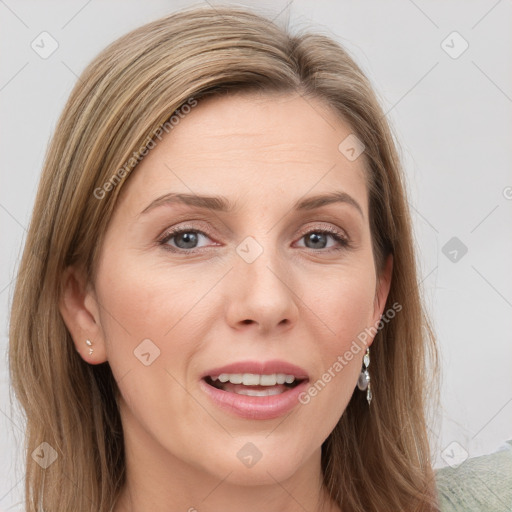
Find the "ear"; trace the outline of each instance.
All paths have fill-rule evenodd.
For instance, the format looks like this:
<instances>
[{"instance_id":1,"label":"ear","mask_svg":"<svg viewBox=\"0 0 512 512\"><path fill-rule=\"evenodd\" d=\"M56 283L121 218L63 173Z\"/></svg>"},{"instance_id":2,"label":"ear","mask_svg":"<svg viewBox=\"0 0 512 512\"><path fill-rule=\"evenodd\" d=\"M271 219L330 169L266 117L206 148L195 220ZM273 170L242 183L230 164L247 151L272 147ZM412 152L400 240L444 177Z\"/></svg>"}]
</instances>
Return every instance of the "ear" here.
<instances>
[{"instance_id":1,"label":"ear","mask_svg":"<svg viewBox=\"0 0 512 512\"><path fill-rule=\"evenodd\" d=\"M66 268L62 276L61 285L61 294L59 304L60 312L73 340L75 347L85 361L90 364L99 364L107 361L104 334L100 320L100 307L94 292L90 286L83 272L71 266ZM90 347L86 344L86 340L90 340L92 344ZM90 348L94 349L93 354L88 353Z\"/></svg>"},{"instance_id":2,"label":"ear","mask_svg":"<svg viewBox=\"0 0 512 512\"><path fill-rule=\"evenodd\" d=\"M388 255L384 268L377 280L376 290L374 304L373 322L372 325L376 325L379 323L380 319L384 312L384 308L386 303L390 288L393 269L393 254Z\"/></svg>"}]
</instances>

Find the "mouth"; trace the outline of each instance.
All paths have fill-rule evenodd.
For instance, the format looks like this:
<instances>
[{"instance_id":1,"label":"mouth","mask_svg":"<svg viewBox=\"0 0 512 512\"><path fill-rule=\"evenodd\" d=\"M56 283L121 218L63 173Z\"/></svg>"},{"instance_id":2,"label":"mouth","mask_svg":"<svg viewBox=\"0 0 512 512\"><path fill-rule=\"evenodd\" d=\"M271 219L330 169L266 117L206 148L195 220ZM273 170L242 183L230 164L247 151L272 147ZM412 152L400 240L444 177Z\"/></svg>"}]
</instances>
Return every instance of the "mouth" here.
<instances>
[{"instance_id":1,"label":"mouth","mask_svg":"<svg viewBox=\"0 0 512 512\"><path fill-rule=\"evenodd\" d=\"M277 418L289 412L299 404L299 396L307 387L309 380L308 374L301 368L283 361L271 361L265 362L245 361L209 370L201 376L200 383L201 388L211 400L214 405L226 413L247 419L260 420Z\"/></svg>"},{"instance_id":2,"label":"mouth","mask_svg":"<svg viewBox=\"0 0 512 512\"><path fill-rule=\"evenodd\" d=\"M307 379L296 378L294 375L281 373L273 374L253 374L249 373L241 374L228 374L224 373L219 375L206 376L204 380L207 384L219 390L230 393L234 393L247 396L262 397L278 395L296 387Z\"/></svg>"}]
</instances>

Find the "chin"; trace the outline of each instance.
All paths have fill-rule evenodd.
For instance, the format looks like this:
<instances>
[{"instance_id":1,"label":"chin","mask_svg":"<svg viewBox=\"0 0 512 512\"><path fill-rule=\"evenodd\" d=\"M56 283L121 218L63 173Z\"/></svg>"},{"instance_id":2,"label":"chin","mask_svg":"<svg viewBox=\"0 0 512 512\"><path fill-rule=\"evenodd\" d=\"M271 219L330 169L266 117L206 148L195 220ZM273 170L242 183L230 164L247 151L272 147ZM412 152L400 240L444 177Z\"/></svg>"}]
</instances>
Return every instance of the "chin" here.
<instances>
[{"instance_id":1,"label":"chin","mask_svg":"<svg viewBox=\"0 0 512 512\"><path fill-rule=\"evenodd\" d=\"M307 455L289 447L283 446L283 439L276 443L256 437L252 438L244 436L245 440L236 439L230 446L218 447L214 456L209 458L208 471L216 476L229 474L228 480L231 484L251 486L266 485L275 485L277 481L284 481L293 476L307 460Z\"/></svg>"},{"instance_id":2,"label":"chin","mask_svg":"<svg viewBox=\"0 0 512 512\"><path fill-rule=\"evenodd\" d=\"M227 480L233 485L256 486L274 485L278 482L285 481L293 476L299 470L299 466L288 462L284 463L276 456L265 462L261 460L251 468L246 467L240 464L235 464L227 461L226 468L226 475L230 473ZM215 469L217 477L218 475L218 467Z\"/></svg>"}]
</instances>

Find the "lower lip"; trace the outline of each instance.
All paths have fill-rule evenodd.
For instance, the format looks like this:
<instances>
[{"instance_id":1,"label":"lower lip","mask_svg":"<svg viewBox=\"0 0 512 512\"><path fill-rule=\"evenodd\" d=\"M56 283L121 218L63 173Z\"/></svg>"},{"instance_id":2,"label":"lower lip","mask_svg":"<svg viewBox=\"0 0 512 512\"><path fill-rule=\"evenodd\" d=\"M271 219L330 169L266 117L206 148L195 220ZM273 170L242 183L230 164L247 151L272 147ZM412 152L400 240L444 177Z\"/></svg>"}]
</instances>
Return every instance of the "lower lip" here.
<instances>
[{"instance_id":1,"label":"lower lip","mask_svg":"<svg viewBox=\"0 0 512 512\"><path fill-rule=\"evenodd\" d=\"M298 397L307 388L308 380L303 381L293 388L291 388L277 395L264 396L260 397L243 395L218 389L210 385L202 378L200 382L201 387L218 407L241 418L262 420L278 418L290 411L300 403Z\"/></svg>"}]
</instances>

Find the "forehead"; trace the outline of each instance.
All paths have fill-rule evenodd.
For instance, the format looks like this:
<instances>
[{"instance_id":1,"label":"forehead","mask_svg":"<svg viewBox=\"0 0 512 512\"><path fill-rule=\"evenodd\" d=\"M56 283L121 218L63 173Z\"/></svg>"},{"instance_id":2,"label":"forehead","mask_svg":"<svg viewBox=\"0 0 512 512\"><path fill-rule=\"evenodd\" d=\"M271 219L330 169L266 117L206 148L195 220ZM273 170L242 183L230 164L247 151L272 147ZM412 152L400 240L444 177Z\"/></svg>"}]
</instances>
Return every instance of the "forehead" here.
<instances>
[{"instance_id":1,"label":"forehead","mask_svg":"<svg viewBox=\"0 0 512 512\"><path fill-rule=\"evenodd\" d=\"M262 200L278 196L286 202L288 197L294 201L300 196L334 190L342 190L357 198L363 209L367 208L367 200L364 155L352 162L340 151L339 144L353 133L351 127L324 102L316 98L307 98L294 94L245 93L236 95L216 96L202 99L186 114L182 114L170 132L162 137L139 164L123 188L123 199L141 206L147 199L169 191L191 194L221 195L232 198L253 196Z\"/></svg>"}]
</instances>

